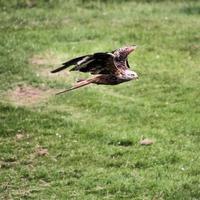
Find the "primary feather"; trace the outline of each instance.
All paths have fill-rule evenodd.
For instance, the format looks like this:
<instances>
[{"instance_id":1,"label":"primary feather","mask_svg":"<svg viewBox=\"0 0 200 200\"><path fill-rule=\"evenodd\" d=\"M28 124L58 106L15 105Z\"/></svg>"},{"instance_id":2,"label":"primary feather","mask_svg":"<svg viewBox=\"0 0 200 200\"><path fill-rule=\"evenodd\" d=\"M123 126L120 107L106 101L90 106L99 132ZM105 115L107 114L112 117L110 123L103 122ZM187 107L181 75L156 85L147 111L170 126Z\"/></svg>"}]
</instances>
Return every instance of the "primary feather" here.
<instances>
[{"instance_id":1,"label":"primary feather","mask_svg":"<svg viewBox=\"0 0 200 200\"><path fill-rule=\"evenodd\" d=\"M51 73L55 73L65 69L70 66L73 65L77 64L78 62L82 60L89 55L85 55L87 56L81 56L70 60L62 64L62 66L56 69L51 71Z\"/></svg>"}]
</instances>

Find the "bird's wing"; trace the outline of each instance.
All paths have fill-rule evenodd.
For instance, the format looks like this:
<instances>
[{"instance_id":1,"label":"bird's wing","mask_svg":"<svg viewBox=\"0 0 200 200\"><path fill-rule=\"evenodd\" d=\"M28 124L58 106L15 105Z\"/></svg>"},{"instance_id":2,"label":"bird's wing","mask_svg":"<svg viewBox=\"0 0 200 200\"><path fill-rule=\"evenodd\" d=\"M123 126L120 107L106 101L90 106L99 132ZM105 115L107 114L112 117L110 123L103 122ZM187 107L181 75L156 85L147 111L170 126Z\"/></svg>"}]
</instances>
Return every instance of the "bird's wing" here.
<instances>
[{"instance_id":1,"label":"bird's wing","mask_svg":"<svg viewBox=\"0 0 200 200\"><path fill-rule=\"evenodd\" d=\"M75 58L65 63L59 68L52 71L52 73L54 73L62 70L72 65L76 65L69 71L91 72L89 73L93 74L110 74L115 73L115 71L117 71L116 65L115 67L113 59L113 54L111 53L106 53L100 52L92 55L80 56L82 57Z\"/></svg>"},{"instance_id":2,"label":"bird's wing","mask_svg":"<svg viewBox=\"0 0 200 200\"><path fill-rule=\"evenodd\" d=\"M86 61L79 63L73 68L70 70L75 71L73 70L84 72L89 72L92 74L108 74L115 73L115 72L117 69L114 64L113 59L113 54L111 53L106 53L98 52L100 53L96 53L91 56L89 60L88 58Z\"/></svg>"},{"instance_id":3,"label":"bird's wing","mask_svg":"<svg viewBox=\"0 0 200 200\"><path fill-rule=\"evenodd\" d=\"M91 55L87 55L83 56L77 57L66 62L62 64L62 66L51 71L51 73L55 73L65 69L70 66L72 65L76 65L77 63L85 60L90 58Z\"/></svg>"}]
</instances>

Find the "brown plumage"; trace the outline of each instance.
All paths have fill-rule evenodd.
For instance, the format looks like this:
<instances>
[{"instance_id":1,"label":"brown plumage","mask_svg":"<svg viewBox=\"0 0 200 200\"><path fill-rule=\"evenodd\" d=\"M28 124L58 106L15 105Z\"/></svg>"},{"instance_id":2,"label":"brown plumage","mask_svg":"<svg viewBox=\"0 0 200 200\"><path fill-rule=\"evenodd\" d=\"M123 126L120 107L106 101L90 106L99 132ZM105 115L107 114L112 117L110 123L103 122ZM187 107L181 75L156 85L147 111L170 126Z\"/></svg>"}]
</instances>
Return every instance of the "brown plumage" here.
<instances>
[{"instance_id":1,"label":"brown plumage","mask_svg":"<svg viewBox=\"0 0 200 200\"><path fill-rule=\"evenodd\" d=\"M131 45L133 46L128 46L117 49L111 52L101 52L83 56L72 59L66 62L60 67L50 72L55 73L65 69L73 65L74 67L69 70L72 71L89 72L93 75L91 78L84 80L79 81L71 88L58 93L56 94L59 94L79 88L87 85L93 83L93 84L97 84L114 85L118 84L132 80L137 79L138 77L137 73L128 69L130 68L127 57L130 53L136 49L136 45Z\"/></svg>"}]
</instances>

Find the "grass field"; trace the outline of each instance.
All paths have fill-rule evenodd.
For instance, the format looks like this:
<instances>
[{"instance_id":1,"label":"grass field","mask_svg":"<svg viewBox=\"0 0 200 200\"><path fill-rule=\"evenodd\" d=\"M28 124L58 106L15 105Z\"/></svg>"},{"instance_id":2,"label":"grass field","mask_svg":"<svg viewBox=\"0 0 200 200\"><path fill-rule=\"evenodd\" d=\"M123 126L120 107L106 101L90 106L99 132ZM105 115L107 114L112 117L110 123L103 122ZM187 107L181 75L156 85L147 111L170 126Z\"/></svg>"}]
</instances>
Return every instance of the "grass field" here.
<instances>
[{"instance_id":1,"label":"grass field","mask_svg":"<svg viewBox=\"0 0 200 200\"><path fill-rule=\"evenodd\" d=\"M133 1L54 1L33 3L37 1L24 1L0 1L0 8L0 112L0 199L86 199L91 200L101 199L169 200L196 200L200 198L200 91L200 3L196 1L157 2ZM140 76L139 81L130 82L116 86L99 86L93 85L59 96L53 95L58 91L70 87L76 79L86 75L66 72L59 75L50 75L49 71L65 61L75 56L100 51L109 51L127 44L138 44L138 49L129 58L129 62L132 67ZM140 145L140 141L147 138L153 140L154 144L146 146Z\"/></svg>"}]
</instances>

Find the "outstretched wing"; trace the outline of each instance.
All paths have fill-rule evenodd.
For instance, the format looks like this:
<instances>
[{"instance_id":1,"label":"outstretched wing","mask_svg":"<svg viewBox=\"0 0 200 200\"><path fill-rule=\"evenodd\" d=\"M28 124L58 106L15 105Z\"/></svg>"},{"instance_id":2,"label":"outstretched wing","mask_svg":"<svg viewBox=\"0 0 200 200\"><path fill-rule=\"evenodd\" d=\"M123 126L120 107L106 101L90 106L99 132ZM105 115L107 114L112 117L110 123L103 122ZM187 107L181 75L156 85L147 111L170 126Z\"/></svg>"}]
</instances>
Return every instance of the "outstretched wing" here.
<instances>
[{"instance_id":1,"label":"outstretched wing","mask_svg":"<svg viewBox=\"0 0 200 200\"><path fill-rule=\"evenodd\" d=\"M114 64L113 58L113 54L111 53L104 53L100 52L92 55L80 56L82 57L75 58L64 63L62 64L64 65L59 68L52 71L52 73L54 73L62 70L72 65L76 65L69 71L74 71L89 72L92 74L112 74L116 72L117 70L116 66Z\"/></svg>"},{"instance_id":2,"label":"outstretched wing","mask_svg":"<svg viewBox=\"0 0 200 200\"><path fill-rule=\"evenodd\" d=\"M85 58L92 56L90 55L84 55L86 56L81 56L70 60L62 64L62 66L56 69L51 71L51 73L55 73L65 69L70 66L73 65L75 65L82 60L87 59Z\"/></svg>"}]
</instances>

